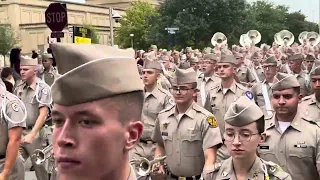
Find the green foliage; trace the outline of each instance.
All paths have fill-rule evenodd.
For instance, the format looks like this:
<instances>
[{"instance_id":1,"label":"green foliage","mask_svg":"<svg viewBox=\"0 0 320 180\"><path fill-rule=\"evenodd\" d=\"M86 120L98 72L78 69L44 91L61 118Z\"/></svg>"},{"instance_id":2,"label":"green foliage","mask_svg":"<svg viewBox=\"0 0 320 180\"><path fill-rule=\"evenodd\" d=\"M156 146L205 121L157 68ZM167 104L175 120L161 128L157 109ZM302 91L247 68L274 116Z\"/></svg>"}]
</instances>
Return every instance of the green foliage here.
<instances>
[{"instance_id":1,"label":"green foliage","mask_svg":"<svg viewBox=\"0 0 320 180\"><path fill-rule=\"evenodd\" d=\"M291 31L295 36L296 42L299 34L303 31L318 31L317 24L306 21L306 17L300 11L290 13L288 7L276 5L267 1L260 1L249 3L245 0L203 0L199 1L191 0L168 0L159 7L159 16L150 17L148 21L148 30L146 42L150 44L156 44L161 48L169 48L170 40L175 39L176 44L175 48L180 48L188 46L196 48L202 48L205 46L211 46L210 40L214 33L221 32L227 36L229 45L235 44L239 44L239 39L241 35L246 33L250 30L254 29L259 31L262 35L262 39L261 43L265 43L272 44L274 38L274 34L284 29ZM171 35L164 29L168 27L178 27L179 31L174 35Z\"/></svg>"},{"instance_id":2,"label":"green foliage","mask_svg":"<svg viewBox=\"0 0 320 180\"><path fill-rule=\"evenodd\" d=\"M91 43L94 44L99 44L100 41L99 40L98 32L97 32L96 28L90 25L85 24L83 27L90 30L91 32Z\"/></svg>"},{"instance_id":3,"label":"green foliage","mask_svg":"<svg viewBox=\"0 0 320 180\"><path fill-rule=\"evenodd\" d=\"M135 49L145 49L149 47L150 46L150 42L148 41L147 36L150 31L151 26L150 21L156 20L159 15L155 7L154 7L150 4L145 2L137 1L138 2L133 2L132 7L130 8L126 11L126 15L121 18L120 22L120 26L115 33L115 44L119 45L121 47L131 47L131 38L133 38L134 46ZM130 37L130 34L134 34L134 37Z\"/></svg>"},{"instance_id":4,"label":"green foliage","mask_svg":"<svg viewBox=\"0 0 320 180\"><path fill-rule=\"evenodd\" d=\"M0 45L0 54L4 56L8 54L11 49L13 48L18 44L19 40L15 34L15 33L11 26L10 25L2 24L0 26L0 38L1 36Z\"/></svg>"}]
</instances>

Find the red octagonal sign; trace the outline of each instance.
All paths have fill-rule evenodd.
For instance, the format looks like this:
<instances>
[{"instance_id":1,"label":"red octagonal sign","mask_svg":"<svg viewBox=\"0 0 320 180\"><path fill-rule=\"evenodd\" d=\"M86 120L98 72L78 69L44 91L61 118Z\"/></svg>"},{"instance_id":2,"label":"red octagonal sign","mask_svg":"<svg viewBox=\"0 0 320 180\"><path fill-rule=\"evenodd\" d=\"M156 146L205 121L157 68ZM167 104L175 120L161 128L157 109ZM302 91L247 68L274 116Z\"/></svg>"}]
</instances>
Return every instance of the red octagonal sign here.
<instances>
[{"instance_id":1,"label":"red octagonal sign","mask_svg":"<svg viewBox=\"0 0 320 180\"><path fill-rule=\"evenodd\" d=\"M53 31L62 31L64 28L68 23L67 11L64 5L63 5L59 3L51 3L45 12L45 20L48 27Z\"/></svg>"}]
</instances>

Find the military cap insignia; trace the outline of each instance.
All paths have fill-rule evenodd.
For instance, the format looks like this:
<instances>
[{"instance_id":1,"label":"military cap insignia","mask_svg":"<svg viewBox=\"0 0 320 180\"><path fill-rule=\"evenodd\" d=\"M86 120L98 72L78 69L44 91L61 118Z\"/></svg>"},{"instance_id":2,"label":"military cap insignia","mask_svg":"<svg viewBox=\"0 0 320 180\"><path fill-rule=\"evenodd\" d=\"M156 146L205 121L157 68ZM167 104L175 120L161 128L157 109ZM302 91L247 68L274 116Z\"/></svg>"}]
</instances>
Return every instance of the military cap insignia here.
<instances>
[{"instance_id":1,"label":"military cap insignia","mask_svg":"<svg viewBox=\"0 0 320 180\"><path fill-rule=\"evenodd\" d=\"M164 123L163 125L163 129L166 130L168 126L169 123Z\"/></svg>"},{"instance_id":2,"label":"military cap insignia","mask_svg":"<svg viewBox=\"0 0 320 180\"><path fill-rule=\"evenodd\" d=\"M19 111L19 107L17 103L13 103L11 106L14 111L17 112Z\"/></svg>"},{"instance_id":3,"label":"military cap insignia","mask_svg":"<svg viewBox=\"0 0 320 180\"><path fill-rule=\"evenodd\" d=\"M169 101L169 102L171 105L175 105L175 103L174 99L170 98Z\"/></svg>"},{"instance_id":4,"label":"military cap insignia","mask_svg":"<svg viewBox=\"0 0 320 180\"><path fill-rule=\"evenodd\" d=\"M208 122L211 128L217 128L218 127L218 123L216 119L212 116L209 116L207 119Z\"/></svg>"},{"instance_id":5,"label":"military cap insignia","mask_svg":"<svg viewBox=\"0 0 320 180\"><path fill-rule=\"evenodd\" d=\"M42 91L43 94L46 95L48 94L48 91L45 87Z\"/></svg>"}]
</instances>

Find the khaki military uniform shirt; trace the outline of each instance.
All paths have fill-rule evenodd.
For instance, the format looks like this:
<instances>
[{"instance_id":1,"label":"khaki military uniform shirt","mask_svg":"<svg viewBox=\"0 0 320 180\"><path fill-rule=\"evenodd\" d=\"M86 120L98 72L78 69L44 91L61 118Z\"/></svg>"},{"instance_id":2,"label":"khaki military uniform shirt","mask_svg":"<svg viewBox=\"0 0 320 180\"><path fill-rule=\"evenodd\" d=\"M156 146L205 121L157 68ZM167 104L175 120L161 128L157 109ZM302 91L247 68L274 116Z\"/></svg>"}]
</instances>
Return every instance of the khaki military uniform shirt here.
<instances>
[{"instance_id":1,"label":"khaki military uniform shirt","mask_svg":"<svg viewBox=\"0 0 320 180\"><path fill-rule=\"evenodd\" d=\"M170 90L171 86L170 81L161 73L160 72L160 77L157 82L157 85L163 88L163 89Z\"/></svg>"},{"instance_id":2,"label":"khaki military uniform shirt","mask_svg":"<svg viewBox=\"0 0 320 180\"><path fill-rule=\"evenodd\" d=\"M255 80L256 80L256 82L261 82L265 79L265 76L263 68L260 66L255 66L251 68L252 74L253 75ZM254 71L256 72L257 76L259 79L258 81L256 79L255 74L254 76Z\"/></svg>"},{"instance_id":3,"label":"khaki military uniform shirt","mask_svg":"<svg viewBox=\"0 0 320 180\"><path fill-rule=\"evenodd\" d=\"M247 83L255 81L255 79L252 73L248 67L244 65L243 65L237 69L237 71L236 75L241 83Z\"/></svg>"},{"instance_id":4,"label":"khaki military uniform shirt","mask_svg":"<svg viewBox=\"0 0 320 180\"><path fill-rule=\"evenodd\" d=\"M316 100L315 94L312 95L308 96L307 96L303 98L301 104L299 106L299 110L302 114L304 116L308 117L313 120L316 121L320 122L320 102Z\"/></svg>"},{"instance_id":5,"label":"khaki military uniform shirt","mask_svg":"<svg viewBox=\"0 0 320 180\"><path fill-rule=\"evenodd\" d=\"M313 121L304 116L298 112L295 117L290 126L282 133L277 120L275 119L275 115L270 121L266 121L266 129L267 137L265 143L261 144L258 149L258 152L261 158L267 161L272 161L281 166L281 168L290 174L293 180L314 180L319 179L320 165L320 129L318 125Z\"/></svg>"},{"instance_id":6,"label":"khaki military uniform shirt","mask_svg":"<svg viewBox=\"0 0 320 180\"><path fill-rule=\"evenodd\" d=\"M224 95L223 90L223 88L221 84L210 90L209 95L209 99L207 99L208 102L205 104L210 104L211 108L211 112L214 114L218 121L219 127L223 135L225 126L224 120L224 116L230 105L234 102L240 97L244 95L247 90L245 87L238 83L234 82Z\"/></svg>"},{"instance_id":7,"label":"khaki military uniform shirt","mask_svg":"<svg viewBox=\"0 0 320 180\"><path fill-rule=\"evenodd\" d=\"M161 87L157 86L151 93L146 92L145 95L143 108L142 115L142 119L144 122L144 131L142 136L141 139L146 140L151 140L151 136L155 126L155 122L159 112L175 104L173 99L172 96L169 91L166 90Z\"/></svg>"},{"instance_id":8,"label":"khaki military uniform shirt","mask_svg":"<svg viewBox=\"0 0 320 180\"><path fill-rule=\"evenodd\" d=\"M299 82L300 86L300 93L304 96L306 96L311 95L311 90L309 77L307 76L310 76L303 71L302 70L299 74L295 74L296 77Z\"/></svg>"},{"instance_id":9,"label":"khaki military uniform shirt","mask_svg":"<svg viewBox=\"0 0 320 180\"><path fill-rule=\"evenodd\" d=\"M21 101L25 104L27 112L27 117L26 121L27 125L27 128L31 129L34 125L39 115L39 110L40 108L45 106L50 107L50 105L42 103L50 103L51 97L51 91L49 87L42 81L38 78L36 80L36 87L31 87L26 84L26 82L22 81L18 84L14 90L14 94L21 99ZM38 100L37 99L36 94L36 90L38 93ZM40 89L37 89L37 85L38 87ZM39 100L41 101L39 102L37 101Z\"/></svg>"},{"instance_id":10,"label":"khaki military uniform shirt","mask_svg":"<svg viewBox=\"0 0 320 180\"><path fill-rule=\"evenodd\" d=\"M266 80L265 79L262 83L258 83L253 86L251 90L254 96L255 102L261 109L266 117L268 116L267 114L264 96L263 95L263 91L262 86L265 85L266 85L271 108L272 108L271 98L272 96L272 90L270 84L266 82Z\"/></svg>"},{"instance_id":11,"label":"khaki military uniform shirt","mask_svg":"<svg viewBox=\"0 0 320 180\"><path fill-rule=\"evenodd\" d=\"M42 71L44 72L40 74L40 78L50 86L52 85L55 80L59 77L60 77L60 75L55 67L52 67L48 70L50 71Z\"/></svg>"},{"instance_id":12,"label":"khaki military uniform shirt","mask_svg":"<svg viewBox=\"0 0 320 180\"><path fill-rule=\"evenodd\" d=\"M1 113L0 122L0 155L5 155L7 150L7 146L9 142L9 138L8 131L13 128L18 127L26 128L26 123L25 121L21 122L24 117L25 114L23 106L17 99L14 95L6 91L2 91L0 97L0 109ZM11 175L9 179L13 177L13 179L18 177L18 169L17 164L15 164L11 173ZM0 159L0 175L3 170L5 161L5 159ZM4 113L9 117L11 121L5 118L4 114L3 113ZM3 106L2 108L3 102L6 107L5 106L5 111L3 112ZM13 122L17 122L18 123L13 123Z\"/></svg>"},{"instance_id":13,"label":"khaki military uniform shirt","mask_svg":"<svg viewBox=\"0 0 320 180\"><path fill-rule=\"evenodd\" d=\"M210 91L211 90L220 84L221 84L221 78L217 75L215 74L210 77L205 77L203 76L198 78L197 87L197 88L199 91L197 93L197 102L200 106L204 106L203 101L204 100L205 102L206 97Z\"/></svg>"},{"instance_id":14,"label":"khaki military uniform shirt","mask_svg":"<svg viewBox=\"0 0 320 180\"><path fill-rule=\"evenodd\" d=\"M155 130L152 139L159 144L163 144L165 150L167 166L170 172L175 175L187 177L201 175L205 162L204 151L210 148L221 144L222 141L218 126L213 115L208 111L199 106L194 102L180 119L175 106L160 112L157 121Z\"/></svg>"},{"instance_id":15,"label":"khaki military uniform shirt","mask_svg":"<svg viewBox=\"0 0 320 180\"><path fill-rule=\"evenodd\" d=\"M290 180L292 179L289 174L279 168L279 166L271 162L267 162L258 157L257 157L255 161L246 178L246 180L266 180L264 171L262 167L265 166L270 180ZM204 180L237 180L236 175L234 171L232 159L232 157L230 157L221 164L217 164L205 177L204 175Z\"/></svg>"}]
</instances>

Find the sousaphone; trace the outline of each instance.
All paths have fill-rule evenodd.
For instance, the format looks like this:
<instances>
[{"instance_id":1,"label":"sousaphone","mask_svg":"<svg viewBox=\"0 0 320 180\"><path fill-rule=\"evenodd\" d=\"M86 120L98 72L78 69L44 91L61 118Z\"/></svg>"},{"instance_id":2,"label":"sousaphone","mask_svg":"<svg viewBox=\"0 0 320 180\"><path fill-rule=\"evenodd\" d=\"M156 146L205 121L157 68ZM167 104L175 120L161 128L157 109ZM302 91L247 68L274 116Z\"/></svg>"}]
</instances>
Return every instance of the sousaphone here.
<instances>
[{"instance_id":1,"label":"sousaphone","mask_svg":"<svg viewBox=\"0 0 320 180\"><path fill-rule=\"evenodd\" d=\"M247 32L247 34L250 39L252 44L258 44L261 40L262 37L259 31L255 30L251 30Z\"/></svg>"},{"instance_id":2,"label":"sousaphone","mask_svg":"<svg viewBox=\"0 0 320 180\"><path fill-rule=\"evenodd\" d=\"M320 40L320 37L318 33L316 32L310 32L308 33L307 34L307 39L309 43L311 46L315 46L319 44Z\"/></svg>"},{"instance_id":3,"label":"sousaphone","mask_svg":"<svg viewBox=\"0 0 320 180\"><path fill-rule=\"evenodd\" d=\"M301 44L304 44L304 40L307 40L307 36L309 32L308 31L304 31L300 33L298 39Z\"/></svg>"},{"instance_id":4,"label":"sousaphone","mask_svg":"<svg viewBox=\"0 0 320 180\"><path fill-rule=\"evenodd\" d=\"M250 46L250 45L252 42L249 36L247 35L249 34L242 34L240 37L239 42L242 47L245 47Z\"/></svg>"},{"instance_id":5,"label":"sousaphone","mask_svg":"<svg viewBox=\"0 0 320 180\"><path fill-rule=\"evenodd\" d=\"M286 30L284 30L280 31L281 32L275 34L274 39L277 44L281 46L287 46L287 47L293 44L294 40L294 36L290 31Z\"/></svg>"},{"instance_id":6,"label":"sousaphone","mask_svg":"<svg viewBox=\"0 0 320 180\"><path fill-rule=\"evenodd\" d=\"M212 45L215 46L219 45L220 47L226 44L227 44L227 38L223 33L219 32L218 32L214 34L211 40Z\"/></svg>"}]
</instances>

